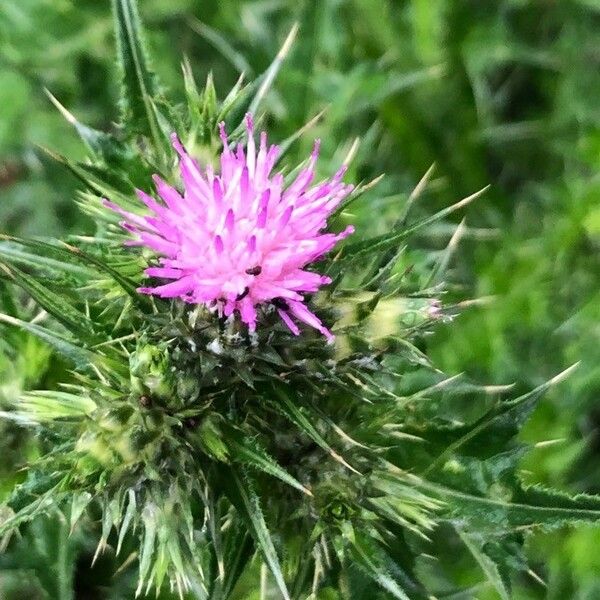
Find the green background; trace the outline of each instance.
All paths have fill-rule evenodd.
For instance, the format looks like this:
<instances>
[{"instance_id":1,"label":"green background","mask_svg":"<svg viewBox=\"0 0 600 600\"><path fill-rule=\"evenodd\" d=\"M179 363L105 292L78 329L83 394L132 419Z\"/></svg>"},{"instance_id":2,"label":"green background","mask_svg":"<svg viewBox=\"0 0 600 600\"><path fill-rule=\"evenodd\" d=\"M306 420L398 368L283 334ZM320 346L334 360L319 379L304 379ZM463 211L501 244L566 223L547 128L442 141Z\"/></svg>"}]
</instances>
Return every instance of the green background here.
<instances>
[{"instance_id":1,"label":"green background","mask_svg":"<svg viewBox=\"0 0 600 600\"><path fill-rule=\"evenodd\" d=\"M293 50L267 100L269 132L274 140L285 138L324 108L324 116L294 151L305 156L315 136L322 136L324 158L339 162L356 137L362 138L350 177L356 181L386 174L379 186L352 209L360 233L380 233L393 221L413 187L433 162L437 163L431 187L414 209L425 216L491 183L491 189L466 211L466 229L452 263L446 302L473 300L428 340L428 352L438 366L450 374L462 372L482 384L515 383L518 390L534 387L578 360L581 367L542 402L521 438L537 446L522 463L522 478L569 490L600 493L600 19L598 0L389 0L262 0L243 2L207 0L141 0L141 9L157 74L174 95L183 98L180 62L186 54L199 82L212 70L218 92L223 97L243 70L250 79L268 66L295 21L301 25ZM80 120L100 129L110 129L117 117L117 80L109 2L105 0L7 0L0 2L0 232L33 235L55 235L92 229L75 207L77 181L45 155L45 146L77 159L85 153L78 137L44 94L46 87ZM533 571L546 585L516 581L515 598L600 599L600 530L582 527L531 538L528 549ZM422 269L447 243L455 228L439 226L411 243L424 251ZM36 535L51 547L52 531ZM496 598L486 587L477 598ZM10 575L0 573L0 593Z\"/></svg>"}]
</instances>

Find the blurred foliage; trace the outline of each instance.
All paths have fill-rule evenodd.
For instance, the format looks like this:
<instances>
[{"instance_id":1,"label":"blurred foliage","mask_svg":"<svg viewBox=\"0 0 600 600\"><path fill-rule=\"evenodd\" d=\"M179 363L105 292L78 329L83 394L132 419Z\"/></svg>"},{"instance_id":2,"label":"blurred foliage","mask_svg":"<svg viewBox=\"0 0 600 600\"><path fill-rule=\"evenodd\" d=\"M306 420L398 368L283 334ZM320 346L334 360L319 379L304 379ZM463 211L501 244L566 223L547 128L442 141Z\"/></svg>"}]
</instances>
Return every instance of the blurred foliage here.
<instances>
[{"instance_id":1,"label":"blurred foliage","mask_svg":"<svg viewBox=\"0 0 600 600\"><path fill-rule=\"evenodd\" d=\"M434 161L437 165L431 187L415 208L425 215L490 183L493 188L471 208L453 266L449 302L469 296L477 301L428 341L428 352L445 372L464 372L480 382L515 383L520 390L537 385L578 359L582 366L539 407L521 436L539 447L523 462L523 476L574 491L600 491L599 429L600 357L600 177L600 68L600 4L595 0L404 0L256 0L252 1L146 0L141 5L160 78L184 99L178 63L186 54L199 82L212 70L218 90L229 90L242 70L250 77L266 69L295 20L301 25L294 49L268 98L271 137L283 139L322 110L326 113L293 152L306 153L313 136L323 136L323 154L337 161L348 151L355 136L362 138L351 179L367 180L385 172L382 183L353 208L359 229L379 234L396 219L396 208ZM83 146L44 94L45 87L82 121L105 130L116 120L117 93L109 2L90 0L22 0L0 3L0 229L4 232L34 235L63 233L90 227L73 204L78 183L43 151L44 146L78 159ZM594 558L600 538L598 530L580 529L532 539L529 550L547 587L524 581L515 598L595 598L600 592L600 568ZM444 249L452 232L440 227L413 242L417 249ZM457 578L473 578L469 565L453 565ZM487 591L476 591L474 597L493 598ZM9 376L0 364L3 386Z\"/></svg>"}]
</instances>

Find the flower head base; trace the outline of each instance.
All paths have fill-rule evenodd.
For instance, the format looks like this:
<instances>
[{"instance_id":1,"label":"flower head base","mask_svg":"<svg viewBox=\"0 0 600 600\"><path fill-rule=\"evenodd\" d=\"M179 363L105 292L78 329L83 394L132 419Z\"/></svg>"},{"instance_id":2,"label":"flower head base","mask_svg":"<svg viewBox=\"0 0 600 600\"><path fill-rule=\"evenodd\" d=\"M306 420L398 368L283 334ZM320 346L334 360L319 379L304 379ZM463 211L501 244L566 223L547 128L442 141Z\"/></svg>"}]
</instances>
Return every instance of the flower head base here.
<instances>
[{"instance_id":1,"label":"flower head base","mask_svg":"<svg viewBox=\"0 0 600 600\"><path fill-rule=\"evenodd\" d=\"M303 293L316 291L331 279L304 268L333 248L338 241L353 232L352 226L337 234L324 232L328 216L351 191L353 186L342 183L345 165L330 179L313 185L319 146L318 140L308 162L289 186L285 187L282 173L270 174L280 153L277 145L268 146L265 132L261 133L258 153L255 146L252 116L246 115L248 139L246 150L239 144L235 152L230 149L223 123L219 126L223 149L220 159L220 173L216 174L210 165L202 170L196 161L189 156L175 134L172 143L180 158L179 166L184 190L182 194L155 175L156 188L163 204L138 189L138 196L153 214L149 216L140 216L126 211L107 200L107 206L125 217L124 227L137 237L128 244L146 246L160 254L159 265L146 269L146 275L172 281L151 287L140 288L140 292L167 298L177 297L188 303L203 304L227 317L236 310L252 332L256 326L258 306L267 303L274 305L289 329L296 335L300 332L292 316L318 330L330 339L331 334L305 305Z\"/></svg>"}]
</instances>

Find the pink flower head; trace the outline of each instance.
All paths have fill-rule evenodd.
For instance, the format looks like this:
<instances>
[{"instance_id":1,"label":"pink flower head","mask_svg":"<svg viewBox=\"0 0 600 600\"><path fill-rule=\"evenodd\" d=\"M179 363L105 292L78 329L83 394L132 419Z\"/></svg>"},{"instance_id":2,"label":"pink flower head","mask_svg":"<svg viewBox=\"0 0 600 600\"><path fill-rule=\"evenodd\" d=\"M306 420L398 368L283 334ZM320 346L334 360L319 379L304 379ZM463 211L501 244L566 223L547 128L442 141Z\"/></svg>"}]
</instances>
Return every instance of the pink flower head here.
<instances>
[{"instance_id":1,"label":"pink flower head","mask_svg":"<svg viewBox=\"0 0 600 600\"><path fill-rule=\"evenodd\" d=\"M137 237L128 244L147 246L159 254L159 265L145 269L146 275L172 281L149 287L140 288L140 292L167 298L177 297L188 303L205 304L227 318L236 310L252 332L256 329L257 306L267 303L274 305L285 323L294 334L299 335L299 329L292 317L317 329L330 339L331 334L305 304L303 294L317 291L322 285L330 283L331 279L304 268L332 249L337 242L353 232L352 226L337 234L324 232L328 217L353 188L341 181L347 167L343 166L331 179L313 185L319 146L318 140L307 164L287 187L281 173L271 174L280 150L276 145L267 146L266 133L261 133L258 153L255 146L252 116L248 114L245 119L248 138L246 149L239 143L235 152L230 149L223 123L219 126L223 149L220 159L220 173L216 174L210 165L203 169L189 156L176 135L172 135L172 143L180 158L179 165L183 186L183 194L155 175L154 179L160 202L139 189L138 196L153 214L142 216L126 211L106 200L105 205L126 218L122 226Z\"/></svg>"}]
</instances>

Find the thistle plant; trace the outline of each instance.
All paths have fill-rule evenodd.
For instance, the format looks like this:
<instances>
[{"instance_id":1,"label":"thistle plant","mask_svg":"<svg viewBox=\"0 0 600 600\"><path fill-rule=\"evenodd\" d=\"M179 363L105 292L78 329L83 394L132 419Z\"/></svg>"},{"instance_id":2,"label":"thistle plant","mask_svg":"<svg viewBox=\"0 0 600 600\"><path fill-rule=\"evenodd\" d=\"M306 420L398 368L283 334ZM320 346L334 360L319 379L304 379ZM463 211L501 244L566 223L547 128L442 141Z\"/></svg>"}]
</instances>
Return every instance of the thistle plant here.
<instances>
[{"instance_id":1,"label":"thistle plant","mask_svg":"<svg viewBox=\"0 0 600 600\"><path fill-rule=\"evenodd\" d=\"M55 156L84 182L78 205L97 222L96 233L63 241L0 236L0 286L10 305L0 316L3 335L38 339L71 366L52 389L10 392L2 417L34 430L39 438L39 458L29 463L25 480L13 488L3 508L0 534L9 539L44 515L65 519L72 531L85 526L97 530L96 558L107 552L137 563L137 596L170 588L179 597L225 599L239 595L245 581L270 598L372 598L374 581L383 597L419 599L460 592L461 584L450 579L443 565L451 553L466 552L501 598L510 598L511 575L531 572L521 549L529 531L600 518L600 498L567 494L521 483L517 464L528 448L514 438L545 390L568 372L519 397L506 399L510 387L480 386L437 372L424 353L426 335L456 310L442 304L444 289L437 281L450 257L452 243L428 277L414 277L408 268L406 239L414 233L470 203L481 191L422 221L411 223L401 214L391 231L369 239L352 230L349 208L370 185L345 181L345 163L321 180L317 176L318 142L305 164L289 165L285 152L292 140L270 147L263 132L256 147L255 128L264 117L262 102L290 46L292 34L267 72L255 82L239 84L220 102L210 77L201 91L184 63L186 106L173 105L149 68L134 0L113 0L122 81L121 117L118 130L110 135L85 126L53 99L87 144L90 156L77 163ZM33 314L20 306L25 295L40 309ZM426 174L415 195L427 184Z\"/></svg>"}]
</instances>

